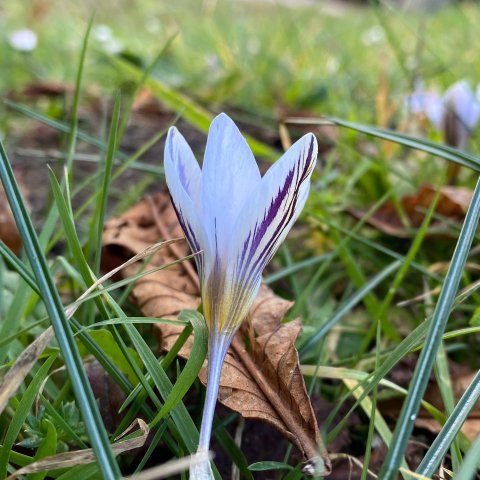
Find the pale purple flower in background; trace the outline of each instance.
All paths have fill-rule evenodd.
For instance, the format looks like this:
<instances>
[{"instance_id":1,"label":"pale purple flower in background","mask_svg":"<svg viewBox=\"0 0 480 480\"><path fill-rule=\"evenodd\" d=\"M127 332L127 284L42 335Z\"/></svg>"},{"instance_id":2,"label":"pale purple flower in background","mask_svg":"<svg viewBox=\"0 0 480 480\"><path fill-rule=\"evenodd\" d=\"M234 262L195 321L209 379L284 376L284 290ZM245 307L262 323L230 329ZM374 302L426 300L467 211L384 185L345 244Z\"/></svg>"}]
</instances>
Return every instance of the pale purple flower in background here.
<instances>
[{"instance_id":1,"label":"pale purple flower in background","mask_svg":"<svg viewBox=\"0 0 480 480\"><path fill-rule=\"evenodd\" d=\"M313 134L307 134L295 143L262 177L250 148L233 121L226 114L219 114L210 126L202 169L184 138L175 127L170 128L165 147L165 175L173 204L191 250L203 253L195 257L201 283L203 310L209 333L208 358L208 381L198 451L202 455L208 452L214 412L223 362L233 337L248 313L259 290L263 270L273 256L300 213L308 196L311 175L317 158L317 143ZM199 466L191 468L191 479L213 478L208 460Z\"/></svg>"},{"instance_id":2,"label":"pale purple flower in background","mask_svg":"<svg viewBox=\"0 0 480 480\"><path fill-rule=\"evenodd\" d=\"M8 40L9 43L12 48L18 51L27 53L32 51L37 47L38 39L36 33L29 29L25 28L14 31L9 35Z\"/></svg>"},{"instance_id":3,"label":"pale purple flower in background","mask_svg":"<svg viewBox=\"0 0 480 480\"><path fill-rule=\"evenodd\" d=\"M449 145L460 149L465 150L472 132L480 119L480 103L467 81L462 80L455 83L447 89L445 93L441 96L433 92L425 91L418 86L408 100L409 108L412 114L417 114L421 113L425 115L434 127L442 133L445 143Z\"/></svg>"}]
</instances>

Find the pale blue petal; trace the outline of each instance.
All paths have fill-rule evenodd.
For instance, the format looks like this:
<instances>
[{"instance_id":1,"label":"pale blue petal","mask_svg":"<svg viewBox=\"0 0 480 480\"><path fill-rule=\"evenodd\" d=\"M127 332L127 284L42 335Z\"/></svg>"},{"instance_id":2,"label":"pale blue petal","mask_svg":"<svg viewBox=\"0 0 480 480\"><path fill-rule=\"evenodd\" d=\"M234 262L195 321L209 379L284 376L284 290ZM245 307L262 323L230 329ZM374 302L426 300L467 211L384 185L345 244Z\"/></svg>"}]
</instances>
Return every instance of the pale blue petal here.
<instances>
[{"instance_id":1,"label":"pale blue petal","mask_svg":"<svg viewBox=\"0 0 480 480\"><path fill-rule=\"evenodd\" d=\"M168 132L164 156L164 165L166 181L176 213L192 252L197 252L205 249L205 234L198 207L201 203L201 171L190 148L183 137L174 126ZM203 271L203 256L198 254L195 258L200 275Z\"/></svg>"},{"instance_id":2,"label":"pale blue petal","mask_svg":"<svg viewBox=\"0 0 480 480\"><path fill-rule=\"evenodd\" d=\"M317 143L315 137L311 134L307 134L294 144L268 171L262 179L257 191L245 205L234 226L235 239L232 243L229 250L226 280L226 285L232 285L233 292L251 289L250 284L258 288L263 270L273 256L303 208L308 195L311 174L315 166L317 155ZM237 304L245 300L238 297L238 300L232 300L233 308L240 308ZM251 299L252 293L247 291L246 295Z\"/></svg>"},{"instance_id":3,"label":"pale blue petal","mask_svg":"<svg viewBox=\"0 0 480 480\"><path fill-rule=\"evenodd\" d=\"M461 122L465 126L471 131L477 123L480 117L480 106L475 97L474 93L466 81L459 81L452 85L445 93L444 97L445 107L453 111Z\"/></svg>"},{"instance_id":4,"label":"pale blue petal","mask_svg":"<svg viewBox=\"0 0 480 480\"><path fill-rule=\"evenodd\" d=\"M433 93L425 94L423 101L425 116L429 119L430 123L438 130L441 130L442 126L443 118L445 114L445 107L443 102L440 97Z\"/></svg>"},{"instance_id":5,"label":"pale blue petal","mask_svg":"<svg viewBox=\"0 0 480 480\"><path fill-rule=\"evenodd\" d=\"M190 147L181 133L175 127L171 127L168 132L165 148L165 163L169 162L175 171L179 181L188 195L192 200L196 206L200 207L201 203L201 191L202 173L199 165Z\"/></svg>"},{"instance_id":6,"label":"pale blue petal","mask_svg":"<svg viewBox=\"0 0 480 480\"><path fill-rule=\"evenodd\" d=\"M225 254L233 231L233 222L238 215L245 201L251 197L252 192L256 190L261 178L255 159L246 141L232 120L226 114L220 114L213 121L210 127L202 170L202 191L203 223L209 235L212 248L217 250L221 255Z\"/></svg>"}]
</instances>

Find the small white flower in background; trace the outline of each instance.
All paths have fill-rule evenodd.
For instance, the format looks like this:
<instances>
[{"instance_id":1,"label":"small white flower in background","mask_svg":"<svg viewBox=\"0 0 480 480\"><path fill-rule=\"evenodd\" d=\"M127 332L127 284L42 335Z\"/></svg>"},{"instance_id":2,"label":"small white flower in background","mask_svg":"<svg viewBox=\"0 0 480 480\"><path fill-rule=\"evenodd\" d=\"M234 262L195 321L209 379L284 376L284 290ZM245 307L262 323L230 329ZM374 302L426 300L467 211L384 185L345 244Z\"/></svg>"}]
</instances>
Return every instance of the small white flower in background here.
<instances>
[{"instance_id":1,"label":"small white flower in background","mask_svg":"<svg viewBox=\"0 0 480 480\"><path fill-rule=\"evenodd\" d=\"M30 52L34 50L37 46L38 40L36 33L29 29L21 29L13 32L8 36L8 41L11 47L16 50L22 52Z\"/></svg>"},{"instance_id":2,"label":"small white flower in background","mask_svg":"<svg viewBox=\"0 0 480 480\"><path fill-rule=\"evenodd\" d=\"M364 45L369 46L383 42L385 36L383 28L379 25L375 25L369 29L364 32L361 37L361 40Z\"/></svg>"},{"instance_id":3,"label":"small white flower in background","mask_svg":"<svg viewBox=\"0 0 480 480\"><path fill-rule=\"evenodd\" d=\"M480 119L480 103L477 97L471 88L468 82L462 80L455 83L448 88L442 96L432 92L424 91L421 87L417 87L408 100L410 112L414 114L424 114L433 126L442 133L445 143L449 145L460 149L465 150L472 132Z\"/></svg>"},{"instance_id":4,"label":"small white flower in background","mask_svg":"<svg viewBox=\"0 0 480 480\"><path fill-rule=\"evenodd\" d=\"M111 40L113 38L113 34L111 29L108 25L102 24L97 24L99 25L94 25L92 29L92 37L99 42L103 43L104 42Z\"/></svg>"},{"instance_id":5,"label":"small white flower in background","mask_svg":"<svg viewBox=\"0 0 480 480\"><path fill-rule=\"evenodd\" d=\"M250 148L233 121L226 114L221 114L212 121L209 131L202 169L184 138L175 127L170 128L166 141L164 165L166 180L177 216L192 252L203 252L195 258L200 279L203 310L209 333L208 352L208 381L198 449L199 454L205 455L209 448L212 424L223 362L233 337L248 314L261 284L262 272L277 250L300 213L308 196L311 175L317 159L317 143L313 134L307 134L295 143L262 177ZM209 460L191 468L190 480L214 479Z\"/></svg>"},{"instance_id":6,"label":"small white flower in background","mask_svg":"<svg viewBox=\"0 0 480 480\"><path fill-rule=\"evenodd\" d=\"M92 30L92 35L95 40L101 44L105 52L112 54L117 54L123 50L123 44L119 40L114 37L112 30L108 25L103 24L99 24L94 26Z\"/></svg>"}]
</instances>

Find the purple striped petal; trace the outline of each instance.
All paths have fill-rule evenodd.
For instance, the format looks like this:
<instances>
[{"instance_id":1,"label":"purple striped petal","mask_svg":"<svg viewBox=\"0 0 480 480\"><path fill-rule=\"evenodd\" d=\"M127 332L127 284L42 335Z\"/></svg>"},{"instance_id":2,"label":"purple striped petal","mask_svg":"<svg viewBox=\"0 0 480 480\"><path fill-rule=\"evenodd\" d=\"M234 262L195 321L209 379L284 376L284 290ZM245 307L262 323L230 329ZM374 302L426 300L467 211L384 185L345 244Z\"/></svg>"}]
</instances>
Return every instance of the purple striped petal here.
<instances>
[{"instance_id":1,"label":"purple striped petal","mask_svg":"<svg viewBox=\"0 0 480 480\"><path fill-rule=\"evenodd\" d=\"M232 311L245 308L244 302L252 302L260 285L262 272L275 253L303 208L308 195L311 174L315 165L317 156L317 143L313 134L307 134L294 144L268 171L262 179L257 191L245 206L234 226L235 240L230 247L225 284L231 288ZM247 311L251 304L247 305Z\"/></svg>"}]
</instances>

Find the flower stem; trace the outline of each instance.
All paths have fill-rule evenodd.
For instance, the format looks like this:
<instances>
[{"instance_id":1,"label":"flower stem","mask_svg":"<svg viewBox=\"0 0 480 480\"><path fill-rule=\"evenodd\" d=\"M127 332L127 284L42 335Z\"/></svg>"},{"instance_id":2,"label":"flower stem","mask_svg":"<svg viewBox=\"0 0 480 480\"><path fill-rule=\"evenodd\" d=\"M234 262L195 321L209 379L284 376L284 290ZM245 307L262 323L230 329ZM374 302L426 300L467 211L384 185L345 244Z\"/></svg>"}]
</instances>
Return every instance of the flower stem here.
<instances>
[{"instance_id":1,"label":"flower stem","mask_svg":"<svg viewBox=\"0 0 480 480\"><path fill-rule=\"evenodd\" d=\"M224 359L233 337L212 332L209 339L208 358L208 374L206 391L206 395L201 425L198 452L205 452L209 450L210 441L214 414L218 393L222 368Z\"/></svg>"}]
</instances>

